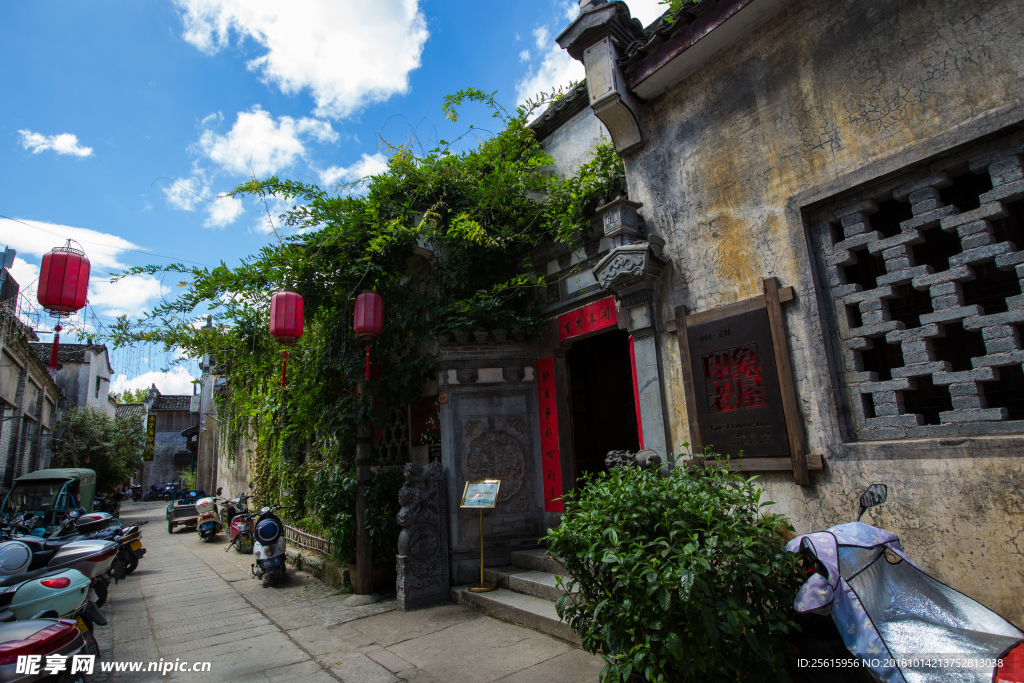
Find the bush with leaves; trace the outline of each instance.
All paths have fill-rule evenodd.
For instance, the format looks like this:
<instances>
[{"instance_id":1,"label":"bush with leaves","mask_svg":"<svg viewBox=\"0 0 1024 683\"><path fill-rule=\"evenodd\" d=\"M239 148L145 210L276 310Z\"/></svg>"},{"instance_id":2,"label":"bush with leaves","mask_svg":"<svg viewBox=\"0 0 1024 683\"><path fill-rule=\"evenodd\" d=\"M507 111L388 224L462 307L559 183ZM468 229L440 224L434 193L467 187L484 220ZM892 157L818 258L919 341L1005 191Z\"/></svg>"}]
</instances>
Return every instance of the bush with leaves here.
<instances>
[{"instance_id":1,"label":"bush with leaves","mask_svg":"<svg viewBox=\"0 0 1024 683\"><path fill-rule=\"evenodd\" d=\"M578 633L587 652L604 652L610 661L601 674L603 682L627 681L632 675L648 681L718 682L728 680L757 681L777 680L787 652L785 636L795 625L788 613L802 576L794 555L783 552L783 533L791 528L783 517L765 513L760 491L751 481L717 466L704 469L676 468L667 478L638 468L618 468L589 480L576 494L566 496L566 508L559 527L549 532L551 552L561 559L570 578L565 587L577 594L562 596L557 605L559 615Z\"/></svg>"},{"instance_id":2,"label":"bush with leaves","mask_svg":"<svg viewBox=\"0 0 1024 683\"><path fill-rule=\"evenodd\" d=\"M105 493L112 490L114 486L126 482L142 464L145 451L145 431L139 419L125 417L115 418L101 411L89 408L70 408L66 414L67 428L73 433L78 466L94 470L97 476L97 491ZM56 442L52 458L52 467L73 467L71 441L66 435Z\"/></svg>"},{"instance_id":3,"label":"bush with leaves","mask_svg":"<svg viewBox=\"0 0 1024 683\"><path fill-rule=\"evenodd\" d=\"M311 464L312 482L307 500L311 500L312 516L318 526L327 533L335 548L335 558L347 562L354 562L356 525L355 516L355 506L357 483L354 473L323 462ZM383 471L374 473L367 491L367 518L365 524L370 537L373 565L393 565L400 528L397 522L398 502L398 491L404 480L397 471Z\"/></svg>"}]
</instances>

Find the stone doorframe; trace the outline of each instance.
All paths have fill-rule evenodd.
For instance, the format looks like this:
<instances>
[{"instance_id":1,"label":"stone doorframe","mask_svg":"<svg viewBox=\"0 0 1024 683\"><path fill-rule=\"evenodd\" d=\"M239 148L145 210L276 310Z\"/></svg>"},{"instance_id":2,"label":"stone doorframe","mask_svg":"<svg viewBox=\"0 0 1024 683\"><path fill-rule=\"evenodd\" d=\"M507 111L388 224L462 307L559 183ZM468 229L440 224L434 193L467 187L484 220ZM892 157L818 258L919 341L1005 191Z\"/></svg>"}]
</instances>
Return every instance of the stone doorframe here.
<instances>
[{"instance_id":1,"label":"stone doorframe","mask_svg":"<svg viewBox=\"0 0 1024 683\"><path fill-rule=\"evenodd\" d=\"M643 235L637 211L641 204L620 198L597 209L604 227L604 236L612 241L612 248L593 268L593 274L603 291L578 302L581 307L610 292L615 295L618 326L632 336L643 447L658 452L664 459L668 453L668 446L654 303L655 284L667 261L661 256L665 241L653 234ZM553 357L557 405L566 408L570 406L570 390L567 354L573 343L607 331L603 329L559 340L549 346ZM567 491L575 488L575 453L570 410L558 411L559 448L561 456L563 488ZM557 330L547 339L560 339Z\"/></svg>"}]
</instances>

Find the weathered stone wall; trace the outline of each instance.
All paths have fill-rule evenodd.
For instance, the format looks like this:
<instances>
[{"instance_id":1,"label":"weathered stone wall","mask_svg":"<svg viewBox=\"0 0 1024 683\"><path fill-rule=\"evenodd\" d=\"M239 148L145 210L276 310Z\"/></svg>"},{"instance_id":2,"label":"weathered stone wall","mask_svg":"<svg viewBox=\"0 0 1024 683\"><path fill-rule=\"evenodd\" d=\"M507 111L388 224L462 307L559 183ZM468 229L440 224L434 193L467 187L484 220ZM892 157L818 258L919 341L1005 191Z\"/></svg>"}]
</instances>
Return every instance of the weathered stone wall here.
<instances>
[{"instance_id":1,"label":"weathered stone wall","mask_svg":"<svg viewBox=\"0 0 1024 683\"><path fill-rule=\"evenodd\" d=\"M854 518L857 492L875 480L890 485L890 501L873 519L905 538L907 552L928 571L1019 623L1023 620L1024 565L1020 565L1024 467L1018 445L978 437L910 451L877 447L844 451L826 325L804 223L804 209L1022 121L1024 54L1018 48L1024 20L1018 2L927 0L875 3L805 0L794 5L641 110L649 142L643 150L625 159L631 199L643 202L648 228L664 236L672 264L659 283L659 318L662 325L682 303L693 313L761 294L763 277L774 276L797 289L796 301L784 307L810 451L826 454L826 472L815 474L813 487L794 486L791 475L771 474L761 479L767 491L802 533ZM676 450L688 437L677 346L671 335L660 335L671 444Z\"/></svg>"}]
</instances>

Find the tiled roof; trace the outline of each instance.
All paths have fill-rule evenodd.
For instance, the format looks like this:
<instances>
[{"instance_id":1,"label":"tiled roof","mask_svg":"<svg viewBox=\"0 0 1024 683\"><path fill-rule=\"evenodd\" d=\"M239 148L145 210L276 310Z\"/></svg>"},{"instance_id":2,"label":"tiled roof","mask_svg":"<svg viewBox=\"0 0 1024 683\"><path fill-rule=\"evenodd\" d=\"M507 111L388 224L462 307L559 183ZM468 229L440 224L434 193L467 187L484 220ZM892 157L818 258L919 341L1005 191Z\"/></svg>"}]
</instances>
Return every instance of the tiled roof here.
<instances>
[{"instance_id":1,"label":"tiled roof","mask_svg":"<svg viewBox=\"0 0 1024 683\"><path fill-rule=\"evenodd\" d=\"M148 413L144 404L119 404L116 409L116 413L115 414L117 418L127 417L136 418L140 418Z\"/></svg>"},{"instance_id":2,"label":"tiled roof","mask_svg":"<svg viewBox=\"0 0 1024 683\"><path fill-rule=\"evenodd\" d=\"M586 107L589 101L585 80L564 94L561 98L553 102L538 116L529 125L538 140L543 140L561 126L570 118Z\"/></svg>"},{"instance_id":3,"label":"tiled roof","mask_svg":"<svg viewBox=\"0 0 1024 683\"><path fill-rule=\"evenodd\" d=\"M58 350L58 362L62 364L73 363L86 363L86 351L90 350L100 353L107 350L104 344L77 344L60 342ZM49 363L52 351L52 344L47 342L33 342L29 343L38 357L45 363Z\"/></svg>"},{"instance_id":4,"label":"tiled roof","mask_svg":"<svg viewBox=\"0 0 1024 683\"><path fill-rule=\"evenodd\" d=\"M629 44L625 49L619 61L626 70L635 65L645 57L653 52L670 38L681 31L685 30L695 19L703 14L716 4L719 0L702 0L694 4L684 3L676 13L672 14L669 9L643 30L643 36Z\"/></svg>"},{"instance_id":5,"label":"tiled roof","mask_svg":"<svg viewBox=\"0 0 1024 683\"><path fill-rule=\"evenodd\" d=\"M160 395L155 400L152 407L153 410L190 410L192 395Z\"/></svg>"}]
</instances>

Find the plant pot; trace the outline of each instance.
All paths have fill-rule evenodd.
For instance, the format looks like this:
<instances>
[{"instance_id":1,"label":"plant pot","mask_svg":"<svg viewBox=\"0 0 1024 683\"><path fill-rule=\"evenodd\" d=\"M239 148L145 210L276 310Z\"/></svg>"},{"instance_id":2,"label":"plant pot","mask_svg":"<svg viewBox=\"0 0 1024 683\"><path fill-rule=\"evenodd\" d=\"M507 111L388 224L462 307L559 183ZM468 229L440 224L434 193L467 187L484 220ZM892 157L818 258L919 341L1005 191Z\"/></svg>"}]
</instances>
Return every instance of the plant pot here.
<instances>
[{"instance_id":1,"label":"plant pot","mask_svg":"<svg viewBox=\"0 0 1024 683\"><path fill-rule=\"evenodd\" d=\"M462 330L464 331L458 331L454 333L455 340L459 344L467 344L469 340L469 331Z\"/></svg>"},{"instance_id":2,"label":"plant pot","mask_svg":"<svg viewBox=\"0 0 1024 683\"><path fill-rule=\"evenodd\" d=\"M492 332L494 338L496 342L502 343L506 341L508 337L508 330L504 329L497 329Z\"/></svg>"},{"instance_id":3,"label":"plant pot","mask_svg":"<svg viewBox=\"0 0 1024 683\"><path fill-rule=\"evenodd\" d=\"M485 343L488 339L489 333L485 330L474 330L473 335L474 339L479 343Z\"/></svg>"}]
</instances>

